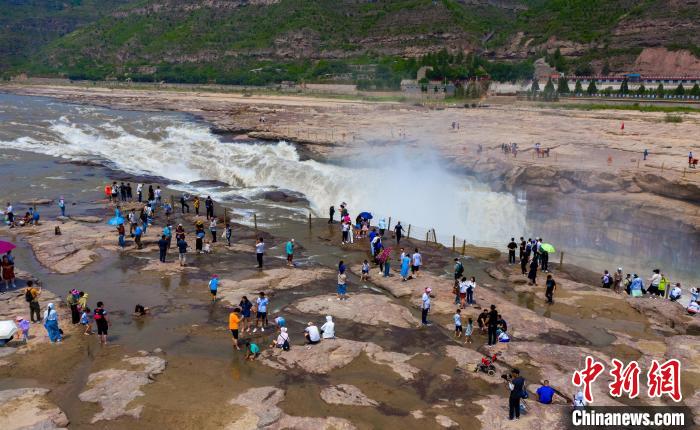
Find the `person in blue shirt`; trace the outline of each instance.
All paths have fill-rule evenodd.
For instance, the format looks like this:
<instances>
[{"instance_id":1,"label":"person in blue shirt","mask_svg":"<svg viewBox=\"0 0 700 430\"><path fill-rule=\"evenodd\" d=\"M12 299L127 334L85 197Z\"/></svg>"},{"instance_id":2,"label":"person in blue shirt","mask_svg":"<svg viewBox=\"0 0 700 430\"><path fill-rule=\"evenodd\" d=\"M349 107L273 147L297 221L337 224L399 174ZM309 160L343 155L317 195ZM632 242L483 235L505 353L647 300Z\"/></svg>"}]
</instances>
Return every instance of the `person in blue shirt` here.
<instances>
[{"instance_id":1,"label":"person in blue shirt","mask_svg":"<svg viewBox=\"0 0 700 430\"><path fill-rule=\"evenodd\" d=\"M256 299L256 328L253 330L254 334L257 330L258 323L262 332L264 332L265 328L268 324L267 315L267 308L269 301L264 292L259 292L259 298Z\"/></svg>"},{"instance_id":2,"label":"person in blue shirt","mask_svg":"<svg viewBox=\"0 0 700 430\"><path fill-rule=\"evenodd\" d=\"M538 396L540 403L547 404L551 404L553 396L555 393L554 389L549 386L549 381L545 380L540 388L538 388L536 392Z\"/></svg>"},{"instance_id":3,"label":"person in blue shirt","mask_svg":"<svg viewBox=\"0 0 700 430\"><path fill-rule=\"evenodd\" d=\"M242 316L241 323L241 331L250 332L251 318L251 312L253 305L251 301L246 297L248 296L243 296L241 301L240 301L239 305L241 309Z\"/></svg>"},{"instance_id":4,"label":"person in blue shirt","mask_svg":"<svg viewBox=\"0 0 700 430\"><path fill-rule=\"evenodd\" d=\"M209 282L209 285L210 293L212 297L212 302L216 302L216 296L219 282L218 275L214 274L213 274Z\"/></svg>"},{"instance_id":5,"label":"person in blue shirt","mask_svg":"<svg viewBox=\"0 0 700 430\"><path fill-rule=\"evenodd\" d=\"M166 262L166 258L168 246L168 241L165 234L164 234L158 242L159 252L159 258L160 262L164 263Z\"/></svg>"}]
</instances>

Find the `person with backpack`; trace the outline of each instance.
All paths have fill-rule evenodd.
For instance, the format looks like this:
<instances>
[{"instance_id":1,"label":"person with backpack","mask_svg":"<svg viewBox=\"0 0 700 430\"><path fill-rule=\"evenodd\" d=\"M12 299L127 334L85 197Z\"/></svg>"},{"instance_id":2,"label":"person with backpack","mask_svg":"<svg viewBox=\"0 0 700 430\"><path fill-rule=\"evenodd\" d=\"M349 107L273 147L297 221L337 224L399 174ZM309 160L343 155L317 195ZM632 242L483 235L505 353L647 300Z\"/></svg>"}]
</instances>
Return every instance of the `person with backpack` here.
<instances>
[{"instance_id":1,"label":"person with backpack","mask_svg":"<svg viewBox=\"0 0 700 430\"><path fill-rule=\"evenodd\" d=\"M32 280L28 280L27 285L25 291L25 301L29 303L30 319L32 323L37 323L41 321L40 305L38 298L41 293L41 288L35 288Z\"/></svg>"},{"instance_id":2,"label":"person with backpack","mask_svg":"<svg viewBox=\"0 0 700 430\"><path fill-rule=\"evenodd\" d=\"M273 347L280 348L285 351L290 351L290 340L289 335L287 331L287 327L281 327L280 332L275 342L270 346Z\"/></svg>"},{"instance_id":3,"label":"person with backpack","mask_svg":"<svg viewBox=\"0 0 700 430\"><path fill-rule=\"evenodd\" d=\"M102 301L98 301L97 306L94 310L93 318L95 321L97 328L97 333L101 344L106 345L107 343L108 330L110 323L107 318L107 312L104 308L104 305Z\"/></svg>"},{"instance_id":4,"label":"person with backpack","mask_svg":"<svg viewBox=\"0 0 700 430\"><path fill-rule=\"evenodd\" d=\"M464 267L462 263L459 258L455 258L454 261L455 262L454 269L454 273L455 287L457 287L461 278L462 278L464 271Z\"/></svg>"}]
</instances>

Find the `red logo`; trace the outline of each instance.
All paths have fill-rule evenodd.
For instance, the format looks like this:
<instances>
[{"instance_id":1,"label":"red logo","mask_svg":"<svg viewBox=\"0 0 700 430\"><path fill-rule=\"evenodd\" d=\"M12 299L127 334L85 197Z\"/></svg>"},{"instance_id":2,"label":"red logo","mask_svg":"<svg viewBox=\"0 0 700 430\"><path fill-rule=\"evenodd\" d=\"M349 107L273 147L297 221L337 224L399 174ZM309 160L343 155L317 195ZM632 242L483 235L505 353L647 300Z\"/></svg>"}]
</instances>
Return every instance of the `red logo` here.
<instances>
[{"instance_id":1,"label":"red logo","mask_svg":"<svg viewBox=\"0 0 700 430\"><path fill-rule=\"evenodd\" d=\"M648 383L648 393L649 397L660 397L666 393L676 402L682 401L682 396L680 388L680 362L676 359L671 359L660 365L657 360L652 360L650 369L647 375Z\"/></svg>"},{"instance_id":2,"label":"red logo","mask_svg":"<svg viewBox=\"0 0 700 430\"><path fill-rule=\"evenodd\" d=\"M593 357L587 356L585 360L586 361L586 365L585 369L575 371L572 378L572 382L575 386L579 386L583 385L583 391L584 399L589 403L593 401L591 390L591 386L595 379L604 371L604 366L602 363L595 361Z\"/></svg>"}]
</instances>

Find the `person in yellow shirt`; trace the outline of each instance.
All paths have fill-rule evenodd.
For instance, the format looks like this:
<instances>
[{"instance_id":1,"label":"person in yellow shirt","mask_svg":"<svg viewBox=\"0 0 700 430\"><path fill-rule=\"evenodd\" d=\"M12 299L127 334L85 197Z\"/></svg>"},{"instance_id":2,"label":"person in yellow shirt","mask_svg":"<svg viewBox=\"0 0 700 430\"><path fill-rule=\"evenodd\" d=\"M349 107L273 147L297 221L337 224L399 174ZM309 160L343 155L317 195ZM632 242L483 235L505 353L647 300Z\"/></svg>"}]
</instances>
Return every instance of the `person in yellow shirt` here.
<instances>
[{"instance_id":1,"label":"person in yellow shirt","mask_svg":"<svg viewBox=\"0 0 700 430\"><path fill-rule=\"evenodd\" d=\"M233 344L236 350L241 350L238 344L239 332L239 324L241 320L240 312L241 312L239 308L235 308L233 312L230 313L229 318L229 328L231 332L233 339Z\"/></svg>"}]
</instances>

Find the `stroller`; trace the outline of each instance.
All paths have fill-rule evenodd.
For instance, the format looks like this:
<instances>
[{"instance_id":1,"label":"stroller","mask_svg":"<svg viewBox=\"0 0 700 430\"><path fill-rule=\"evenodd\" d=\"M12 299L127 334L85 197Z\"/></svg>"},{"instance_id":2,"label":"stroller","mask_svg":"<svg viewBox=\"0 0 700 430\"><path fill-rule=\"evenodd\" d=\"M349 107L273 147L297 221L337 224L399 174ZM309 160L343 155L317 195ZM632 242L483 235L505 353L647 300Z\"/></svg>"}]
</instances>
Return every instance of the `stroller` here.
<instances>
[{"instance_id":1,"label":"stroller","mask_svg":"<svg viewBox=\"0 0 700 430\"><path fill-rule=\"evenodd\" d=\"M473 372L477 372L481 371L493 377L496 373L496 369L494 364L497 360L497 358L502 354L499 352L490 357L483 357L480 363L477 364Z\"/></svg>"}]
</instances>

